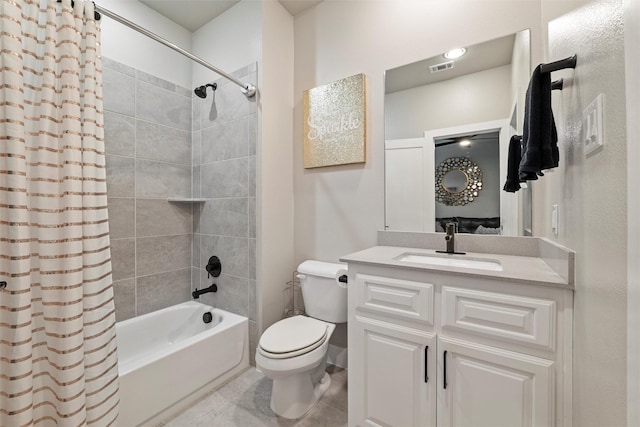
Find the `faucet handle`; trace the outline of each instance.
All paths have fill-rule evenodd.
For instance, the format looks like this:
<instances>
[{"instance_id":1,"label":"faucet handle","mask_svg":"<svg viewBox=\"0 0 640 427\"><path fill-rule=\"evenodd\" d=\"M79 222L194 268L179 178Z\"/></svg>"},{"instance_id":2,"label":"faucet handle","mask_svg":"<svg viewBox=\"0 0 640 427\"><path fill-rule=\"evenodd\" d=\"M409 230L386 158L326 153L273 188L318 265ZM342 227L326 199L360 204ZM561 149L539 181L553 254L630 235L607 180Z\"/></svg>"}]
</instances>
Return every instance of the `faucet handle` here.
<instances>
[{"instance_id":1,"label":"faucet handle","mask_svg":"<svg viewBox=\"0 0 640 427\"><path fill-rule=\"evenodd\" d=\"M211 276L215 277L219 277L221 273L221 263L218 257L216 256L211 256L208 261L207 266L206 264L205 268L208 274L208 278L212 277Z\"/></svg>"}]
</instances>

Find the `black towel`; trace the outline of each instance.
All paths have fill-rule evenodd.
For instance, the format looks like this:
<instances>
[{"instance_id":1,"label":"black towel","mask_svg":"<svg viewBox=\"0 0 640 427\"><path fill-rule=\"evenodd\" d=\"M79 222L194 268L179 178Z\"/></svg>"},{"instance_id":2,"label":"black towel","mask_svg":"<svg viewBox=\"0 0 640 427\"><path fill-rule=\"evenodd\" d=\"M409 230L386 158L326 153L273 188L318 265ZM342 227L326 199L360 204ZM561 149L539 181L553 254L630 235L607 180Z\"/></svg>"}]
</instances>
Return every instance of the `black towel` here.
<instances>
[{"instance_id":1,"label":"black towel","mask_svg":"<svg viewBox=\"0 0 640 427\"><path fill-rule=\"evenodd\" d=\"M513 193L518 191L521 188L519 176L519 166L521 159L521 146L522 136L518 135L513 135L510 140L508 151L508 160L506 181L503 188L504 191Z\"/></svg>"},{"instance_id":2,"label":"black towel","mask_svg":"<svg viewBox=\"0 0 640 427\"><path fill-rule=\"evenodd\" d=\"M519 177L521 181L534 180L538 179L538 175L543 175L542 170L550 169L558 166L559 154L557 144L557 134L551 106L551 78L550 73L542 73L540 64L533 72L526 95L523 137L523 148L522 157L519 167Z\"/></svg>"}]
</instances>

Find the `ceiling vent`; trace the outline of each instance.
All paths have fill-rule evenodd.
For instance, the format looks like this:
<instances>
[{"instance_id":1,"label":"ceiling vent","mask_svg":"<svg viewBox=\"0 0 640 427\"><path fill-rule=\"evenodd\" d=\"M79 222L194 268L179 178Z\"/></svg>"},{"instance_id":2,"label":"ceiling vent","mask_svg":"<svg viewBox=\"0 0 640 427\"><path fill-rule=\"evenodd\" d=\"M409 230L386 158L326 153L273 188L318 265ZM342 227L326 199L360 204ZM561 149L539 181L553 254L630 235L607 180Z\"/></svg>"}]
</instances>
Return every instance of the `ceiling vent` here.
<instances>
[{"instance_id":1,"label":"ceiling vent","mask_svg":"<svg viewBox=\"0 0 640 427\"><path fill-rule=\"evenodd\" d=\"M450 61L446 62L429 66L429 69L432 74L435 73L451 69L455 68L454 67L454 61Z\"/></svg>"}]
</instances>

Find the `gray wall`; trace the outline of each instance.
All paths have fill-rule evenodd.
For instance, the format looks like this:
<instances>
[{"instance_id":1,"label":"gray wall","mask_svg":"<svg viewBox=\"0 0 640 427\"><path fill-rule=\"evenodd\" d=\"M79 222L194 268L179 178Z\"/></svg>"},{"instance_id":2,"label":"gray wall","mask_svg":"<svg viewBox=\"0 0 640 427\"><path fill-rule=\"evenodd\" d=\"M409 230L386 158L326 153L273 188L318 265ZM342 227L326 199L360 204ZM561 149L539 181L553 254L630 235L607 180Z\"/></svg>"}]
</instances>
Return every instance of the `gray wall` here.
<instances>
[{"instance_id":1,"label":"gray wall","mask_svg":"<svg viewBox=\"0 0 640 427\"><path fill-rule=\"evenodd\" d=\"M191 95L189 90L103 57L103 89L105 116L105 134L108 204L116 314L117 320L122 320L188 300L190 296L192 206L168 203L166 197L189 196L191 188Z\"/></svg>"},{"instance_id":2,"label":"gray wall","mask_svg":"<svg viewBox=\"0 0 640 427\"><path fill-rule=\"evenodd\" d=\"M203 302L250 318L250 326L256 332L256 274L255 259L256 237L256 100L248 100L235 85L224 79L216 80L218 87L214 95L209 87L207 99L197 98L192 91L103 57L103 74L108 195L116 316L119 321L190 300L192 290L208 286L215 281L219 292L200 296ZM211 255L218 255L222 264L222 274L218 279L208 278L204 267ZM231 74L255 85L257 65L253 64ZM202 203L167 202L167 197L196 197L205 199Z\"/></svg>"},{"instance_id":3,"label":"gray wall","mask_svg":"<svg viewBox=\"0 0 640 427\"><path fill-rule=\"evenodd\" d=\"M194 197L204 198L206 202L194 205L194 229L192 268L192 288L206 287L215 282L218 286L218 292L201 295L203 302L250 318L251 342L252 346L250 354L254 354L256 335L256 140L257 130L256 97L249 100L241 93L238 86L224 79L218 79L215 94L208 87L208 96L204 99L193 96L193 183ZM222 264L222 275L216 279L208 278L205 266L211 255L219 256ZM256 63L231 73L240 80L256 85ZM194 83L198 85L208 83L203 81Z\"/></svg>"}]
</instances>

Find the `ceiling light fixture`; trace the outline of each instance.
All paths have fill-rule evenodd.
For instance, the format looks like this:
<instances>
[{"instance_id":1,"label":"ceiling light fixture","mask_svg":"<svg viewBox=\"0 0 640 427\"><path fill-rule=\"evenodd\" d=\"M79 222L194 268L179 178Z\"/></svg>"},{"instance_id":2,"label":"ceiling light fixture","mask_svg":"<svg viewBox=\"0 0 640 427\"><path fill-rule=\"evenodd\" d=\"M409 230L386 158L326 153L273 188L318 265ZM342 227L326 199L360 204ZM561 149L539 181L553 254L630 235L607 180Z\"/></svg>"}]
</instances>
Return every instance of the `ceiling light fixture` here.
<instances>
[{"instance_id":1,"label":"ceiling light fixture","mask_svg":"<svg viewBox=\"0 0 640 427\"><path fill-rule=\"evenodd\" d=\"M444 57L448 59L455 59L459 58L465 54L467 50L465 49L467 48L456 48L449 51L444 54Z\"/></svg>"},{"instance_id":2,"label":"ceiling light fixture","mask_svg":"<svg viewBox=\"0 0 640 427\"><path fill-rule=\"evenodd\" d=\"M464 139L460 140L460 146L465 147L467 147L471 145L471 140L469 139Z\"/></svg>"}]
</instances>

